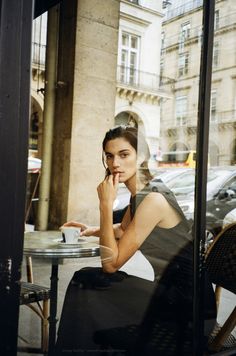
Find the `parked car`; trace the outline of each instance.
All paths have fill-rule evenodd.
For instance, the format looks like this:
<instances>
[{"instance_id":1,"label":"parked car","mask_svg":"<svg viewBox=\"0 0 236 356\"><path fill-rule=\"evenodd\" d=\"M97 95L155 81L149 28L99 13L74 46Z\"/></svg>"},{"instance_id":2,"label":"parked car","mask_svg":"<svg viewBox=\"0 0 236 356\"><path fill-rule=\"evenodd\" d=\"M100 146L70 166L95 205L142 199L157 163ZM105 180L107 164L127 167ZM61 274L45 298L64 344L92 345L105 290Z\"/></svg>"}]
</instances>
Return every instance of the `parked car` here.
<instances>
[{"instance_id":1,"label":"parked car","mask_svg":"<svg viewBox=\"0 0 236 356\"><path fill-rule=\"evenodd\" d=\"M119 186L117 197L115 200L113 207L113 219L116 223L117 222L121 221L125 211L125 208L129 205L130 197L130 193L128 189L126 187L124 183L120 183ZM167 186L169 182L173 179L174 179L184 172L188 171L190 169L188 168L166 168L165 170L163 169L158 170L152 173L154 177L152 181L154 183L160 181L164 182Z\"/></svg>"},{"instance_id":2,"label":"parked car","mask_svg":"<svg viewBox=\"0 0 236 356\"><path fill-rule=\"evenodd\" d=\"M236 167L232 166L227 166L223 167L213 167L208 169L207 192L206 222L207 231L211 232L213 235L217 234L223 225L223 221L227 213L234 209L236 206ZM180 175L169 183L169 187L174 193L187 219L192 220L194 215L194 201L195 179L195 170L191 170Z\"/></svg>"},{"instance_id":3,"label":"parked car","mask_svg":"<svg viewBox=\"0 0 236 356\"><path fill-rule=\"evenodd\" d=\"M208 169L207 196L206 219L207 230L210 235L216 235L220 230L223 224L223 221L227 213L228 213L236 207L236 166L224 166L222 167L212 167ZM188 220L193 220L194 216L194 204L195 182L195 169L188 168L182 169L178 168L174 169L172 168L156 177L152 180L155 182L161 180L173 191L185 215ZM130 195L125 186L123 186L117 197L114 206L115 215L119 215L119 211L125 208L129 203Z\"/></svg>"}]
</instances>

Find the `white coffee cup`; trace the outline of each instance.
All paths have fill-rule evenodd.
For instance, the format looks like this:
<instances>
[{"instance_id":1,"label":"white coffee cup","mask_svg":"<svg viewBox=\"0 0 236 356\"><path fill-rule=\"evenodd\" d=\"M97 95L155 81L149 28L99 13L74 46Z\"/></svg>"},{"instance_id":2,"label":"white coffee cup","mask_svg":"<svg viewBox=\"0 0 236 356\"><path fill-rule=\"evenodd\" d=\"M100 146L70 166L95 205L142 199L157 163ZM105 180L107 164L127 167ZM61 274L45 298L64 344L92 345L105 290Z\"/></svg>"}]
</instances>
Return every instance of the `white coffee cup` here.
<instances>
[{"instance_id":1,"label":"white coffee cup","mask_svg":"<svg viewBox=\"0 0 236 356\"><path fill-rule=\"evenodd\" d=\"M62 227L61 230L64 235L64 242L67 244L74 244L78 243L78 239L80 235L81 228L77 227Z\"/></svg>"}]
</instances>

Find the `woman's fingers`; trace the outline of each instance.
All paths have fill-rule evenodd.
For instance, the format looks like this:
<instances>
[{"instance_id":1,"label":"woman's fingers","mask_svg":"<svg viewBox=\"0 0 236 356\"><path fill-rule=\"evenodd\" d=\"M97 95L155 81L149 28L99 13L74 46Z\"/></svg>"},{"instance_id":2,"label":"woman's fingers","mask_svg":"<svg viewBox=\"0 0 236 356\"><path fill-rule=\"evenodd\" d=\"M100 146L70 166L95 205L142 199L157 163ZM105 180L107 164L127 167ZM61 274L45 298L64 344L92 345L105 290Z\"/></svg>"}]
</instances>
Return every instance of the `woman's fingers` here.
<instances>
[{"instance_id":1,"label":"woman's fingers","mask_svg":"<svg viewBox=\"0 0 236 356\"><path fill-rule=\"evenodd\" d=\"M86 229L87 227L86 225L75 221L71 221L64 223L60 228L60 229L64 227L80 227L82 229Z\"/></svg>"},{"instance_id":2,"label":"woman's fingers","mask_svg":"<svg viewBox=\"0 0 236 356\"><path fill-rule=\"evenodd\" d=\"M117 190L118 189L119 179L119 173L118 173L114 175L114 181L113 179L115 189Z\"/></svg>"}]
</instances>

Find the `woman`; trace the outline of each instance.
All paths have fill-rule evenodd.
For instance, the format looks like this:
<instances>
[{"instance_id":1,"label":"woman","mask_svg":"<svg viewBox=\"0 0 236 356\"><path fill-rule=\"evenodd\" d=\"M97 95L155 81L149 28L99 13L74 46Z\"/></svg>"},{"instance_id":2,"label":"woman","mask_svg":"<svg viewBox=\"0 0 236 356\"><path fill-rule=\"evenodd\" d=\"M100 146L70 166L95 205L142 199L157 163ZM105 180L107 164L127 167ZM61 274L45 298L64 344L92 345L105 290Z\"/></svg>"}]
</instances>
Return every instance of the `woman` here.
<instances>
[{"instance_id":1,"label":"woman","mask_svg":"<svg viewBox=\"0 0 236 356\"><path fill-rule=\"evenodd\" d=\"M103 153L106 164L106 177L99 185L97 189L100 203L100 228L92 228L78 222L68 222L64 226L77 226L82 228L82 235L86 236L95 235L100 237L100 244L109 247L113 253L113 257L109 262L104 262L101 269L86 269L76 272L68 288L59 329L56 354L71 352L81 354L98 354L100 347L93 341L97 331L104 329L121 328L131 324L140 325L141 334L137 338L133 344L133 352L148 354L147 347L153 326L158 319L159 329L166 328L166 321L176 334L176 339L180 339L177 334L180 327L182 334L182 344L178 341L175 348L172 343L173 353L167 353L167 348L162 355L179 353L187 337L189 342L191 338L188 332L192 317L192 282L193 278L192 257L192 237L190 227L175 199L174 195L161 182L154 185L151 181L152 177L148 169L148 161L150 157L148 146L143 136L133 127L118 126L106 133L103 143ZM131 194L130 204L121 223L113 225L113 204L116 197L119 182L125 183ZM148 278L144 279L129 273L130 262L141 255L148 271ZM207 284L209 300L209 310L213 310L214 317L214 301L210 285ZM157 348L158 356L163 353Z\"/></svg>"}]
</instances>

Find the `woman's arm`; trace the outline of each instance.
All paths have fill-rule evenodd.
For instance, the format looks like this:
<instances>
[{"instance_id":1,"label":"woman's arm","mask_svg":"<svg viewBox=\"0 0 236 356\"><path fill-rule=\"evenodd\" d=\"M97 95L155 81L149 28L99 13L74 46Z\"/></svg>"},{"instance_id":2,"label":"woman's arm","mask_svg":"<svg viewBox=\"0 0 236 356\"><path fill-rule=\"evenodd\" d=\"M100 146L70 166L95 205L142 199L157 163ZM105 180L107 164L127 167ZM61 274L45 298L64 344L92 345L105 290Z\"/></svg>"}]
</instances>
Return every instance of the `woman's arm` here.
<instances>
[{"instance_id":1,"label":"woman's arm","mask_svg":"<svg viewBox=\"0 0 236 356\"><path fill-rule=\"evenodd\" d=\"M101 244L102 244L112 249L113 253L113 257L112 261L103 263L103 270L109 273L112 273L119 269L139 248L144 241L149 235L156 225L168 228L173 227L178 224L181 219L176 211L172 208L164 197L164 196L159 193L154 192L148 194L142 201L137 209L133 219L132 220L125 230L122 237L116 245L114 242L114 237L111 232L110 227L110 220L109 207L104 204L101 213L101 224L103 228L101 231Z\"/></svg>"},{"instance_id":2,"label":"woman's arm","mask_svg":"<svg viewBox=\"0 0 236 356\"><path fill-rule=\"evenodd\" d=\"M69 221L62 225L64 226L80 227L81 229L81 236L95 236L100 237L100 226L88 226L82 223L75 221ZM125 225L126 227L130 220L129 208L128 208L123 218L122 223L119 223L113 224L113 228L114 232L116 238L119 239L121 238L124 232L125 227Z\"/></svg>"}]
</instances>

